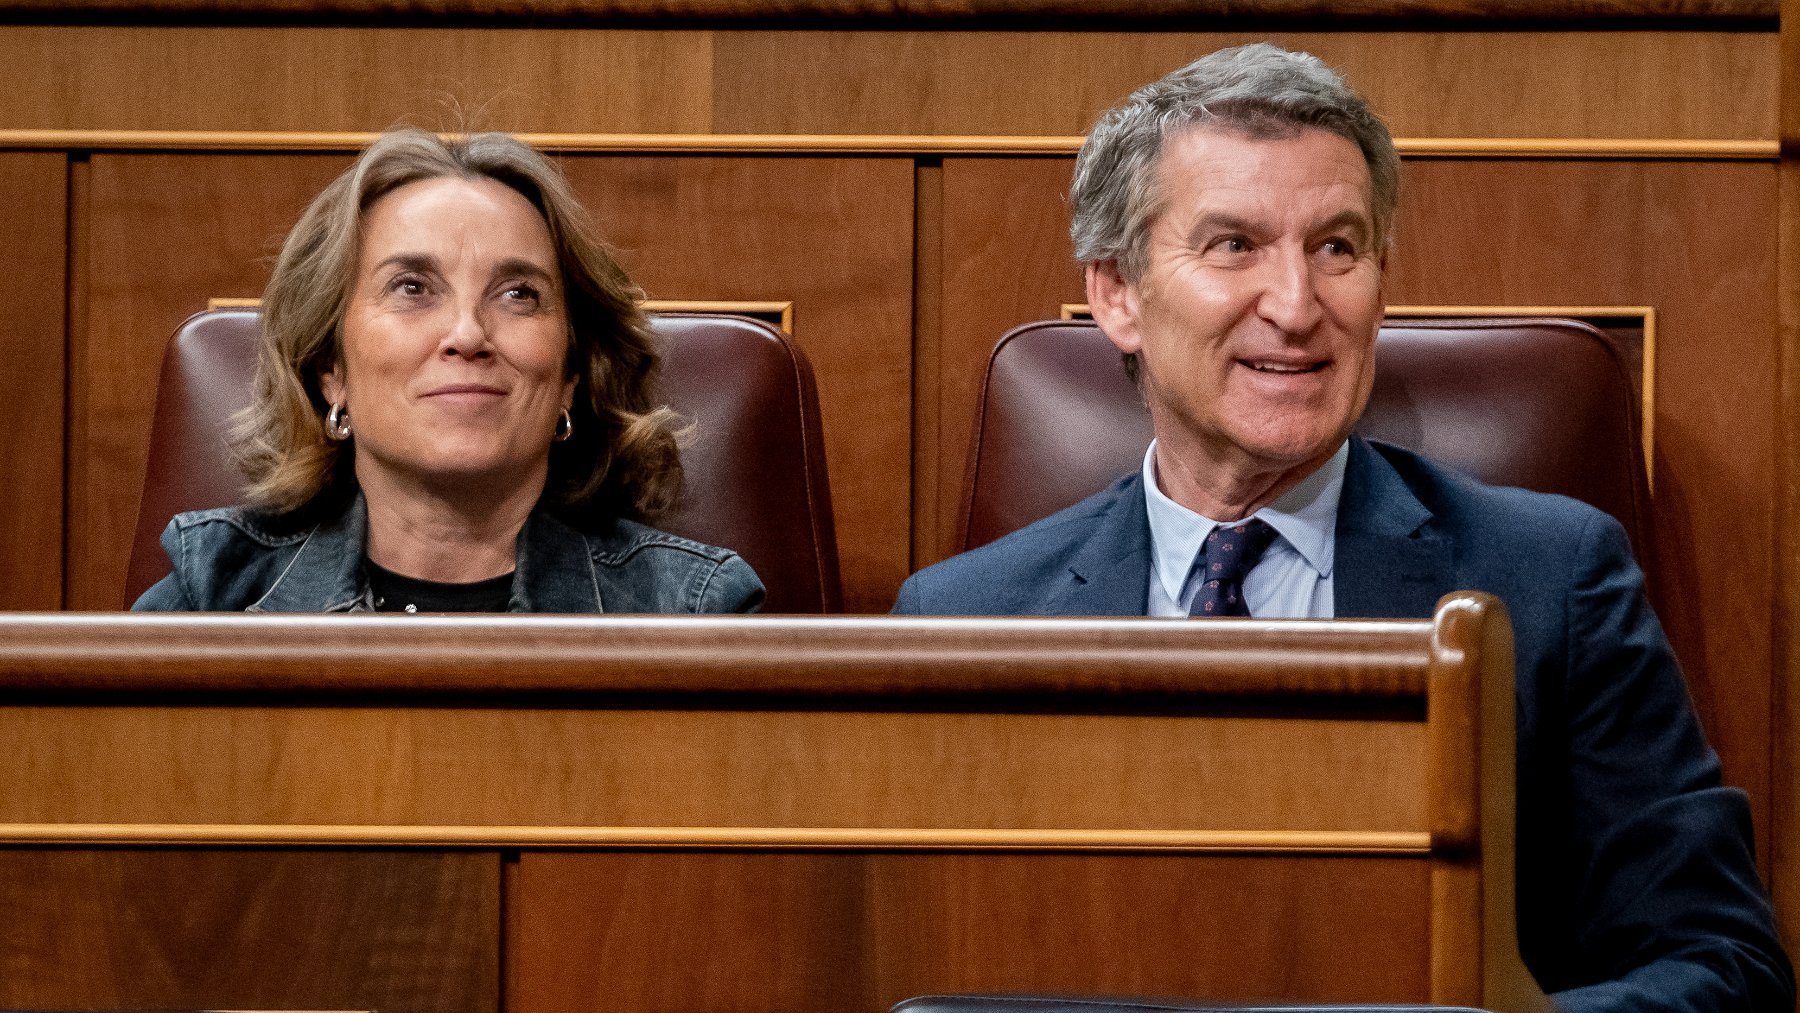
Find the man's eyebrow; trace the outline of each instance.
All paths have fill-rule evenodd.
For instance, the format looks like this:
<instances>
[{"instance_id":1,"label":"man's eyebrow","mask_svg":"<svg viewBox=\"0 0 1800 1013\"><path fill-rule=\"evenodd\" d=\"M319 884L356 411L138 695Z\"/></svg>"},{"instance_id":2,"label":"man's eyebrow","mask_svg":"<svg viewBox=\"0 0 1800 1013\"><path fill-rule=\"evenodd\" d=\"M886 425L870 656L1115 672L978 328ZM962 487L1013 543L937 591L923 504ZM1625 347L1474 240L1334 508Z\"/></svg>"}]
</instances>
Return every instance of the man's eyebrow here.
<instances>
[{"instance_id":1,"label":"man's eyebrow","mask_svg":"<svg viewBox=\"0 0 1800 1013\"><path fill-rule=\"evenodd\" d=\"M1357 231L1360 238L1366 239L1372 235L1373 229L1369 219L1360 211L1346 209L1328 219L1313 230L1315 236L1340 231Z\"/></svg>"},{"instance_id":2,"label":"man's eyebrow","mask_svg":"<svg viewBox=\"0 0 1800 1013\"><path fill-rule=\"evenodd\" d=\"M1219 231L1253 233L1257 231L1255 225L1248 219L1226 212L1207 212L1197 218L1187 232L1188 238L1197 240L1202 234Z\"/></svg>"},{"instance_id":3,"label":"man's eyebrow","mask_svg":"<svg viewBox=\"0 0 1800 1013\"><path fill-rule=\"evenodd\" d=\"M1201 239L1217 232L1245 232L1254 236L1259 232L1252 220L1227 211L1209 211L1194 219L1186 234L1186 241L1195 248L1201 246Z\"/></svg>"}]
</instances>

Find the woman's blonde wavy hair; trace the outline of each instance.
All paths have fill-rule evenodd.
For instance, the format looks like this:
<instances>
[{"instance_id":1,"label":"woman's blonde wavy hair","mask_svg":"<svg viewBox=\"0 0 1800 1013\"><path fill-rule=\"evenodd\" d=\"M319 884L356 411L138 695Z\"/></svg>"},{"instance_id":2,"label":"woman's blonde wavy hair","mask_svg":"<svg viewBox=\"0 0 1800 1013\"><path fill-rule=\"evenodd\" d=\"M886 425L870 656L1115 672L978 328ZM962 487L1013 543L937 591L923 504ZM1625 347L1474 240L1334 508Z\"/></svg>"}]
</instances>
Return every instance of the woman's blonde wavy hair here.
<instances>
[{"instance_id":1,"label":"woman's blonde wavy hair","mask_svg":"<svg viewBox=\"0 0 1800 1013\"><path fill-rule=\"evenodd\" d=\"M319 386L319 373L342 362L342 323L356 279L362 220L377 200L410 183L444 177L494 180L520 193L544 215L561 269L571 330L567 371L577 380L571 415L573 434L552 448L544 502L573 523L584 526L613 517L647 521L672 505L681 488L678 417L655 396L661 359L638 302L642 295L607 250L563 174L532 147L504 133L486 133L447 138L409 127L384 134L315 199L289 234L262 299L263 325L253 403L235 421L233 439L249 505L276 513L294 512L315 501L354 493L351 444L328 440L323 422L328 406Z\"/></svg>"}]
</instances>

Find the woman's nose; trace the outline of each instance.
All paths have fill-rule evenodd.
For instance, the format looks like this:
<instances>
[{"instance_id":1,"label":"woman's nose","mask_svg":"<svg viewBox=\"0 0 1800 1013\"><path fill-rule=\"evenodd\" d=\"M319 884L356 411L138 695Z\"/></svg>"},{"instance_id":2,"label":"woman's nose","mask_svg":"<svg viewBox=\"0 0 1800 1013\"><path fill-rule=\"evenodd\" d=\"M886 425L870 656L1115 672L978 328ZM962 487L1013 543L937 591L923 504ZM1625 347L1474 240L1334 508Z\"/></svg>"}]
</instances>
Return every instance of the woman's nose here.
<instances>
[{"instance_id":1,"label":"woman's nose","mask_svg":"<svg viewBox=\"0 0 1800 1013\"><path fill-rule=\"evenodd\" d=\"M479 306L458 306L449 330L440 343L440 353L467 358L481 358L491 354L490 339L487 319Z\"/></svg>"}]
</instances>

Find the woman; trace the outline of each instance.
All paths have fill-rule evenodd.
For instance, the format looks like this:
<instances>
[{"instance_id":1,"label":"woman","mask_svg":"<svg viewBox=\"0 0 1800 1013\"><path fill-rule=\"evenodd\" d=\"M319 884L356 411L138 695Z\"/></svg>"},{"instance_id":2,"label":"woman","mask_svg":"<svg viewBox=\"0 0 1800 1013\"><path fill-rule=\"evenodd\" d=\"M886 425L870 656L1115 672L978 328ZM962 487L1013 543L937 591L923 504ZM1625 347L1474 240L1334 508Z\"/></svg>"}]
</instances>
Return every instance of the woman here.
<instances>
[{"instance_id":1,"label":"woman","mask_svg":"<svg viewBox=\"0 0 1800 1013\"><path fill-rule=\"evenodd\" d=\"M630 281L602 246L563 176L532 148L501 133L448 141L421 130L387 133L313 202L287 239L263 298L264 326L253 404L238 421L237 450L248 480L245 506L180 514L161 537L174 569L135 604L137 610L328 612L341 611L722 612L755 610L763 598L762 583L738 555L645 526L677 493L681 476L673 413L651 398L659 360Z\"/></svg>"}]
</instances>

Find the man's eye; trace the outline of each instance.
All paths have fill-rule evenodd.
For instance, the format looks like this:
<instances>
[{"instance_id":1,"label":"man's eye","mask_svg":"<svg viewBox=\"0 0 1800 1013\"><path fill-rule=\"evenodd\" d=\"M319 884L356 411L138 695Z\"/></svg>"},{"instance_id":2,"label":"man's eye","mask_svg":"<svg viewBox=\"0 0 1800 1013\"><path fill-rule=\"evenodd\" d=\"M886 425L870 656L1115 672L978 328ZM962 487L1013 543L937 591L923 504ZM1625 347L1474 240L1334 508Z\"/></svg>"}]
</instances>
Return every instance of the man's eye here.
<instances>
[{"instance_id":1,"label":"man's eye","mask_svg":"<svg viewBox=\"0 0 1800 1013\"><path fill-rule=\"evenodd\" d=\"M1334 238L1326 241L1322 246L1322 250L1330 256L1353 257L1357 254L1354 245L1347 240L1340 238Z\"/></svg>"},{"instance_id":2,"label":"man's eye","mask_svg":"<svg viewBox=\"0 0 1800 1013\"><path fill-rule=\"evenodd\" d=\"M1245 236L1226 236L1214 242L1214 249L1227 254L1242 254L1250 252L1252 248L1250 241Z\"/></svg>"}]
</instances>

